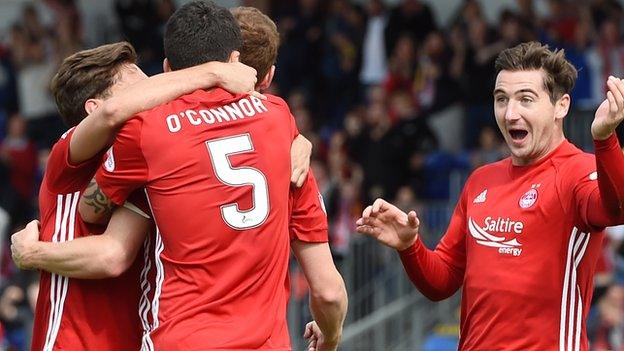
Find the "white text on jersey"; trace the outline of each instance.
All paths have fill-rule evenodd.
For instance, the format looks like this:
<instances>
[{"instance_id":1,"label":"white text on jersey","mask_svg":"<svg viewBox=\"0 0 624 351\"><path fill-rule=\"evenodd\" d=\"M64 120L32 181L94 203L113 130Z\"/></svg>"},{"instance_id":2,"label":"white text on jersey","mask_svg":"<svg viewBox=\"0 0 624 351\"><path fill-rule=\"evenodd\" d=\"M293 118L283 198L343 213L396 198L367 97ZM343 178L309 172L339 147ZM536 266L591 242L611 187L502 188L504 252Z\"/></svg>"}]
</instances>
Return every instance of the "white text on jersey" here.
<instances>
[{"instance_id":1,"label":"white text on jersey","mask_svg":"<svg viewBox=\"0 0 624 351\"><path fill-rule=\"evenodd\" d=\"M260 99L253 96L249 96L227 105L219 107L196 110L191 109L167 116L166 123L169 131L173 133L179 132L182 128L182 122L185 118L192 126L198 126L202 124L209 124L229 122L249 117L253 117L258 113L264 113L268 111Z\"/></svg>"},{"instance_id":2,"label":"white text on jersey","mask_svg":"<svg viewBox=\"0 0 624 351\"><path fill-rule=\"evenodd\" d=\"M524 224L518 221L514 221L509 218L505 218L499 217L495 219L491 217L486 217L484 230L497 232L502 233L512 233L521 234L523 230Z\"/></svg>"}]
</instances>

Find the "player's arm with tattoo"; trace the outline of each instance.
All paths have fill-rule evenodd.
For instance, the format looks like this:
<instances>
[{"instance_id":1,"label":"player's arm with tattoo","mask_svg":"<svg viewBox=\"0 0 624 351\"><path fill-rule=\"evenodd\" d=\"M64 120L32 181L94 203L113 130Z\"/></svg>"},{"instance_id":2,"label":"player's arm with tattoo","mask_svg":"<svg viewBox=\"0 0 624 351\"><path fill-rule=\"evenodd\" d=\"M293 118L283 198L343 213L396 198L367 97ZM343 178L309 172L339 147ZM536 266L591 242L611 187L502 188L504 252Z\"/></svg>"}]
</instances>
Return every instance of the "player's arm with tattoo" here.
<instances>
[{"instance_id":1,"label":"player's arm with tattoo","mask_svg":"<svg viewBox=\"0 0 624 351\"><path fill-rule=\"evenodd\" d=\"M107 222L110 218L113 208L114 210L115 205L100 189L95 179L92 179L82 196L79 205L79 211L83 220L88 223L102 224Z\"/></svg>"}]
</instances>

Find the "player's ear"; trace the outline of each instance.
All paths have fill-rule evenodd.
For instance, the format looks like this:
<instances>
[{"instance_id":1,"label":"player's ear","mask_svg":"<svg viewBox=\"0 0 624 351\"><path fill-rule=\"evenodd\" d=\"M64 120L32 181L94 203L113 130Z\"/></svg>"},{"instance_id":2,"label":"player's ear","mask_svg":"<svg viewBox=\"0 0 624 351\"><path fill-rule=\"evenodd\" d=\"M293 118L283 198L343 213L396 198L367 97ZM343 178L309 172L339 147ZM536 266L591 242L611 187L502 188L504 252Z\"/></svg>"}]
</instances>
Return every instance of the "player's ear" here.
<instances>
[{"instance_id":1,"label":"player's ear","mask_svg":"<svg viewBox=\"0 0 624 351\"><path fill-rule=\"evenodd\" d=\"M172 71L168 60L167 58L164 58L163 63L163 70L164 72L168 72Z\"/></svg>"},{"instance_id":2,"label":"player's ear","mask_svg":"<svg viewBox=\"0 0 624 351\"><path fill-rule=\"evenodd\" d=\"M232 51L230 55L228 63L229 62L239 62L240 58L240 52L235 50L233 51Z\"/></svg>"},{"instance_id":3,"label":"player's ear","mask_svg":"<svg viewBox=\"0 0 624 351\"><path fill-rule=\"evenodd\" d=\"M274 76L275 71L275 67L276 66L272 65L269 71L262 81L258 86L258 90L261 91L266 89L270 86Z\"/></svg>"},{"instance_id":4,"label":"player's ear","mask_svg":"<svg viewBox=\"0 0 624 351\"><path fill-rule=\"evenodd\" d=\"M560 99L556 101L555 106L555 118L558 119L563 119L568 113L570 105L570 98L569 94L564 94Z\"/></svg>"},{"instance_id":5,"label":"player's ear","mask_svg":"<svg viewBox=\"0 0 624 351\"><path fill-rule=\"evenodd\" d=\"M101 105L102 101L101 99L89 99L85 102L84 106L85 110L87 113L89 115Z\"/></svg>"}]
</instances>

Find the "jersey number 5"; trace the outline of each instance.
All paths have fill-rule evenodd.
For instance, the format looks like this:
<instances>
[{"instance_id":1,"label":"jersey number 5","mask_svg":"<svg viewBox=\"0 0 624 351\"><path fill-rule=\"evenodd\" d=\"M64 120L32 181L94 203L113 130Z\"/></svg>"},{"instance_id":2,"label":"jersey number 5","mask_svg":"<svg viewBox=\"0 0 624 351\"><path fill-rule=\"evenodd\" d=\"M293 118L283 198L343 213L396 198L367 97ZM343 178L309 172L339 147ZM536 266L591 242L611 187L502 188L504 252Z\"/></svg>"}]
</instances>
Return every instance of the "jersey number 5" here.
<instances>
[{"instance_id":1,"label":"jersey number 5","mask_svg":"<svg viewBox=\"0 0 624 351\"><path fill-rule=\"evenodd\" d=\"M228 157L228 156L247 152L254 150L252 142L249 134L240 135L206 141L206 143L212 162L213 168L218 179L224 184L236 187L252 185L252 208L246 211L241 211L236 203L227 204L221 206L221 215L226 224L234 229L241 230L249 229L259 226L267 219L269 212L269 206L268 187L266 178L263 173L256 169L251 167L241 167L233 168Z\"/></svg>"}]
</instances>

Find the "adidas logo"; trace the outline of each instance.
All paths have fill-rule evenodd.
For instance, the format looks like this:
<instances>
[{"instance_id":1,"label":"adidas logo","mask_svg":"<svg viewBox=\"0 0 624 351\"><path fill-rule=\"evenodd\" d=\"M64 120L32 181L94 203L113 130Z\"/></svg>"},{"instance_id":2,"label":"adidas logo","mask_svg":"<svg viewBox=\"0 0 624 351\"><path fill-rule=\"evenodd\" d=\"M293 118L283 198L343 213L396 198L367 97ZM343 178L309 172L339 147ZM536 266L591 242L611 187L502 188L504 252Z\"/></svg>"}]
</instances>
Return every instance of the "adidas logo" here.
<instances>
[{"instance_id":1,"label":"adidas logo","mask_svg":"<svg viewBox=\"0 0 624 351\"><path fill-rule=\"evenodd\" d=\"M487 193L487 189L486 189L477 196L473 201L473 203L484 203L486 200Z\"/></svg>"}]
</instances>

